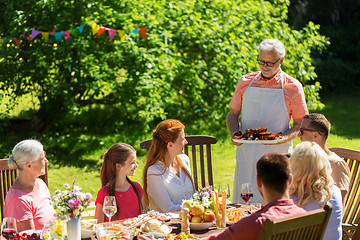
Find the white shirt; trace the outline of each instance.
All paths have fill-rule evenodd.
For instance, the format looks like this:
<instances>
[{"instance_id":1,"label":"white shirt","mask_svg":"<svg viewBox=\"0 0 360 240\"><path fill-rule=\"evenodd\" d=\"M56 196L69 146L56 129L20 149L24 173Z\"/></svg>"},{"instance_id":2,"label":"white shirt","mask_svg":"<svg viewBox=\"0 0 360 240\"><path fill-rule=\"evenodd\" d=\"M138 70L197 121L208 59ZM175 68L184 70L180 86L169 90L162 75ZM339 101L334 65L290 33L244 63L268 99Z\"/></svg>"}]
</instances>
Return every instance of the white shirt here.
<instances>
[{"instance_id":1,"label":"white shirt","mask_svg":"<svg viewBox=\"0 0 360 240\"><path fill-rule=\"evenodd\" d=\"M156 163L148 168L147 175L147 188L146 190L149 197L150 209L155 210L161 212L173 212L181 210L182 200L190 199L193 194L193 186L191 180L181 168L180 170L179 177L168 168L167 167L165 171L165 166L163 162L157 161ZM191 170L188 155L182 154L177 156L179 156L185 167L191 176Z\"/></svg>"},{"instance_id":2,"label":"white shirt","mask_svg":"<svg viewBox=\"0 0 360 240\"><path fill-rule=\"evenodd\" d=\"M333 207L325 233L323 239L326 240L341 240L342 238L342 204L342 198L340 189L336 186L335 185L331 187L332 196L329 201L329 202ZM324 203L311 202L307 202L303 208L307 211L318 209L322 207L323 207ZM295 203L296 201L297 203L297 199L294 195L290 198L293 199Z\"/></svg>"}]
</instances>

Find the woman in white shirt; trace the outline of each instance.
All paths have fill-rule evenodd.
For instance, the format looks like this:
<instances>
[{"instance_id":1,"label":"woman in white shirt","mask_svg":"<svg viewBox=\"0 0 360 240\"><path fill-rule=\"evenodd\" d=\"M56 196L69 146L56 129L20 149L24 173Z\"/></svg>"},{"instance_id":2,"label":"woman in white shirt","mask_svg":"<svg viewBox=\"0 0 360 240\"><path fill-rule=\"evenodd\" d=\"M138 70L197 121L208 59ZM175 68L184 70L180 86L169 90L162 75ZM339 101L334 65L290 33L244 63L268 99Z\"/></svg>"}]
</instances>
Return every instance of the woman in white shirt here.
<instances>
[{"instance_id":1,"label":"woman in white shirt","mask_svg":"<svg viewBox=\"0 0 360 240\"><path fill-rule=\"evenodd\" d=\"M332 171L331 166L327 158L327 154L325 152L319 145L314 142L310 142L304 141L296 146L290 159L291 171L293 175L293 180L290 186L290 193L291 197L298 206L302 207L307 211L314 210L323 207L325 203L330 203L333 208L323 239L326 240L340 240L342 235L342 230L341 226L342 220L342 196L339 188L335 186L331 175Z\"/></svg>"},{"instance_id":2,"label":"woman in white shirt","mask_svg":"<svg viewBox=\"0 0 360 240\"><path fill-rule=\"evenodd\" d=\"M187 143L184 131L185 126L180 121L172 119L168 119L161 122L153 132L153 139L152 144L148 152L147 159L144 169L143 182L144 180L144 198L146 206L152 210L156 210L162 212L166 212L181 211L182 200L190 199L194 191L193 181L192 180L189 159L184 153L184 147Z\"/></svg>"}]
</instances>

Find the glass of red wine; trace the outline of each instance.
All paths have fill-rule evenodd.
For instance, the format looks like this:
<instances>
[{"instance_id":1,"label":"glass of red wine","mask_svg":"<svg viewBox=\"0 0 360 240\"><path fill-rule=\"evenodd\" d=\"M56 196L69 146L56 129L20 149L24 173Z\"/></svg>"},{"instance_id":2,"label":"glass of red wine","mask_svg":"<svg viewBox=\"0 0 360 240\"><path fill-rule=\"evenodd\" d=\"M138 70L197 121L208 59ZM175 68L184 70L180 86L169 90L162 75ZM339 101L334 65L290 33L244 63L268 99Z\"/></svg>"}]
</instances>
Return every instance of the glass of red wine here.
<instances>
[{"instance_id":1,"label":"glass of red wine","mask_svg":"<svg viewBox=\"0 0 360 240\"><path fill-rule=\"evenodd\" d=\"M245 202L247 206L248 204L248 203L253 197L253 192L251 183L243 183L241 189L241 197Z\"/></svg>"},{"instance_id":2,"label":"glass of red wine","mask_svg":"<svg viewBox=\"0 0 360 240\"><path fill-rule=\"evenodd\" d=\"M1 228L1 233L4 238L8 240L13 240L17 233L16 221L15 218L9 217L7 218L3 218Z\"/></svg>"}]
</instances>

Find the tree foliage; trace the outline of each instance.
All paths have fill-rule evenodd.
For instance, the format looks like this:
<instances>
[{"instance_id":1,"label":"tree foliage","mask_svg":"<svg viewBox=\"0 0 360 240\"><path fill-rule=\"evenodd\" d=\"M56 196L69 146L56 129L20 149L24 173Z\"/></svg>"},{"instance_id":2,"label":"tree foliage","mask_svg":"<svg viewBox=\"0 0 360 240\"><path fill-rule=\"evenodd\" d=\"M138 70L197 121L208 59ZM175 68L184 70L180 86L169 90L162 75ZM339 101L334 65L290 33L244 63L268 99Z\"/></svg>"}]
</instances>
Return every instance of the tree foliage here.
<instances>
[{"instance_id":1,"label":"tree foliage","mask_svg":"<svg viewBox=\"0 0 360 240\"><path fill-rule=\"evenodd\" d=\"M278 38L286 45L286 56L282 69L305 84L311 83L316 77L310 55L311 51L324 49L328 43L326 39L318 33L319 26L310 23L300 30L292 30L286 22L289 0L283 0L270 2L262 0L162 0L83 1L79 0L40 0L36 1L2 0L0 28L2 45L0 51L0 89L2 93L15 99L30 92L38 99L40 106L38 110L31 113L32 127L38 131L45 131L55 122L66 116L74 117L86 111L95 104L110 105L116 108L119 116L117 120L123 124L137 123L139 127L148 130L149 123L158 121L165 118L176 118L189 122L200 119L204 120L209 128L224 128L229 102L238 81L243 74L258 70L256 61L258 44L266 38ZM20 50L9 40L29 33L33 29L50 32L54 28L58 31L67 30L85 24L84 32L77 36L71 36L70 41L61 40L57 42L52 38L47 42L37 36L33 41L22 39ZM128 35L123 43L117 35L111 42L106 32L99 36L90 35L92 22L114 29L123 29ZM128 33L133 29L147 26L147 37L144 41L140 36ZM311 106L319 106L318 87L308 88L314 97Z\"/></svg>"}]
</instances>

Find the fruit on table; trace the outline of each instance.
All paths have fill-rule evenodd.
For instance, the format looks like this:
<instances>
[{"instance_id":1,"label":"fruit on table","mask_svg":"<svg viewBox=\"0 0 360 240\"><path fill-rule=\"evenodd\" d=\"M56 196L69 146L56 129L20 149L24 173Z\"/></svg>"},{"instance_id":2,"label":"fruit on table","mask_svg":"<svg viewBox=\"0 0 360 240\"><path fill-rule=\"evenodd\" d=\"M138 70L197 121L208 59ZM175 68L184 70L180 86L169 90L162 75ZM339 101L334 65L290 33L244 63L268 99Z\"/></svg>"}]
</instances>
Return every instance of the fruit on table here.
<instances>
[{"instance_id":1,"label":"fruit on table","mask_svg":"<svg viewBox=\"0 0 360 240\"><path fill-rule=\"evenodd\" d=\"M203 220L201 216L194 216L193 218L192 216L191 222L194 223L201 223Z\"/></svg>"},{"instance_id":2,"label":"fruit on table","mask_svg":"<svg viewBox=\"0 0 360 240\"><path fill-rule=\"evenodd\" d=\"M205 210L203 206L201 205L196 205L192 207L191 212L194 216L201 216L203 215Z\"/></svg>"},{"instance_id":3,"label":"fruit on table","mask_svg":"<svg viewBox=\"0 0 360 240\"><path fill-rule=\"evenodd\" d=\"M194 202L190 200L186 200L185 202L184 200L182 207L184 208L188 208L190 212L191 210L195 204Z\"/></svg>"},{"instance_id":4,"label":"fruit on table","mask_svg":"<svg viewBox=\"0 0 360 240\"><path fill-rule=\"evenodd\" d=\"M212 211L214 210L208 209L206 210L205 211L203 217L203 221L206 222L213 222L215 219L215 213Z\"/></svg>"}]
</instances>

